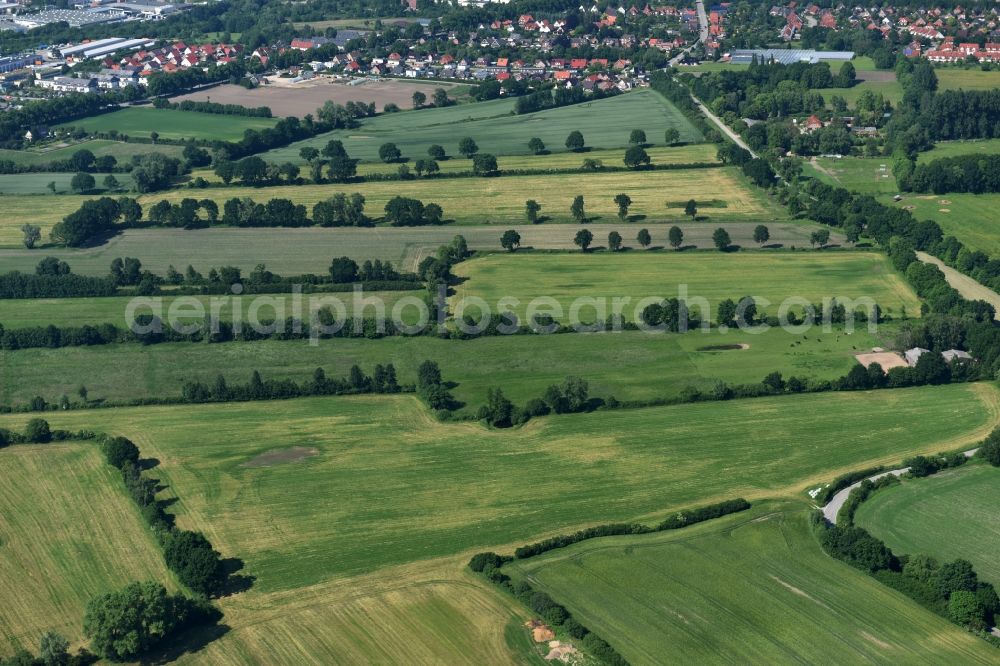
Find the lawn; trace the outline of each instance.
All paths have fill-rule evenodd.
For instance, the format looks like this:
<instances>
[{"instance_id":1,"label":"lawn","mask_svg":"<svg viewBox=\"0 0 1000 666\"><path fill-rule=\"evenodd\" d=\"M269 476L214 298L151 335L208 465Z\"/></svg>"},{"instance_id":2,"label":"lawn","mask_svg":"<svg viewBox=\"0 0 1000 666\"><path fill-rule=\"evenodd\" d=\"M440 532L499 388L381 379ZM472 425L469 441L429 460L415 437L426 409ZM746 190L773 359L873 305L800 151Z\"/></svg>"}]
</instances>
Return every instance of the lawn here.
<instances>
[{"instance_id":1,"label":"lawn","mask_svg":"<svg viewBox=\"0 0 1000 666\"><path fill-rule=\"evenodd\" d=\"M0 505L0 591L0 655L7 656L22 647L37 651L39 638L44 631L55 630L77 645L83 640L82 623L85 606L92 597L117 588L130 580L156 580L176 589L156 543L125 490L118 472L106 465L95 444L88 442L16 446L0 450Z\"/></svg>"},{"instance_id":2,"label":"lawn","mask_svg":"<svg viewBox=\"0 0 1000 666\"><path fill-rule=\"evenodd\" d=\"M535 588L546 592L618 650L631 664L662 664L669 653L669 662L707 664L758 663L825 663L835 654L839 663L996 663L995 648L885 587L867 575L825 555L808 527L808 513L793 504L762 503L747 512L678 531L649 535L595 539L503 567L516 579L527 577Z\"/></svg>"},{"instance_id":3,"label":"lawn","mask_svg":"<svg viewBox=\"0 0 1000 666\"><path fill-rule=\"evenodd\" d=\"M884 312L901 315L904 310L912 316L919 312L919 300L881 254L869 252L717 253L668 253L562 254L557 256L537 254L506 255L496 254L458 264L452 271L465 281L456 288L453 310L461 298L480 297L496 312L500 298L512 297L520 300L511 310L523 318L530 300L545 297L555 299L564 310L554 318L566 322L572 301L581 297L605 299L609 315L613 297L631 297L631 301L622 311L628 321L634 321L641 312L640 298L678 298L685 287L690 308L695 309L693 298L706 298L713 311L703 318L715 321L714 307L725 298L736 300L745 295L769 299L771 304L760 302L757 308L764 313L776 315L782 300L793 297L817 304L824 298L836 298L843 303L848 299L870 298L881 306ZM594 321L594 307L581 310L582 321Z\"/></svg>"},{"instance_id":4,"label":"lawn","mask_svg":"<svg viewBox=\"0 0 1000 666\"><path fill-rule=\"evenodd\" d=\"M876 94L880 94L895 106L901 101L903 94L901 84L895 80L883 81L873 80L871 81L862 81L849 88L824 88L815 90L822 95L828 107L832 107L831 101L834 96L839 96L845 99L849 107L853 108L862 94L866 91L870 91Z\"/></svg>"},{"instance_id":5,"label":"lawn","mask_svg":"<svg viewBox=\"0 0 1000 666\"><path fill-rule=\"evenodd\" d=\"M1000 541L1000 524L997 520L997 507L1000 502L1000 469L986 465L971 465L923 479L907 480L902 484L879 492L860 506L854 521L880 538L898 554L930 554L942 561L962 558L970 561L982 578L996 585L1000 585L1000 562L996 556Z\"/></svg>"},{"instance_id":6,"label":"lawn","mask_svg":"<svg viewBox=\"0 0 1000 666\"><path fill-rule=\"evenodd\" d=\"M467 405L462 412L474 415L491 387L500 386L518 406L543 395L548 385L561 383L570 373L588 380L592 396L629 401L648 401L676 397L688 387L709 392L719 380L732 384L757 382L770 373L829 380L845 375L855 363L853 355L876 346L888 347L895 328L886 324L875 337L862 328L849 335L839 330L826 334L795 334L777 329L758 335L691 332L687 335L635 332L533 336L491 337L465 341L398 337L375 340L347 339L327 340L314 347L303 341L234 342L216 345L189 344L129 345L0 351L0 404L25 404L36 394L55 404L64 393L77 401L77 387L86 385L91 400L124 400L178 396L185 381L198 380L210 385L220 373L231 382L246 382L255 369L266 379L290 379L300 383L312 376L315 367L323 367L329 376L346 376L354 363L370 373L376 364L394 363L401 383L415 384L418 364L429 358L438 362L446 379L457 384L452 394ZM699 351L703 347L748 342L749 350Z\"/></svg>"},{"instance_id":7,"label":"lawn","mask_svg":"<svg viewBox=\"0 0 1000 666\"><path fill-rule=\"evenodd\" d=\"M931 219L938 223L946 235L953 235L971 249L980 250L992 255L1000 251L1000 221L997 217L997 211L1000 207L1000 194L982 194L957 193L941 195L928 195L908 194L899 202L894 202L890 199L882 199L885 204L907 207L918 220Z\"/></svg>"},{"instance_id":8,"label":"lawn","mask_svg":"<svg viewBox=\"0 0 1000 666\"><path fill-rule=\"evenodd\" d=\"M235 265L248 272L261 262L277 274L326 273L333 257L347 255L360 262L367 259L389 261L408 271L415 270L420 261L459 234L466 238L471 249L497 251L501 234L507 226L445 226L432 227L330 228L287 229L263 228L220 228L200 230L160 229L127 230L99 246L80 250L49 248L40 250L0 249L0 270L17 270L32 272L43 257L54 256L67 261L77 274L106 275L113 259L117 257L138 257L147 269L163 275L171 264L183 271L189 263L204 274L212 267ZM712 248L712 232L719 226L725 227L735 244L752 247L753 222L677 222L683 232L685 245L702 248ZM514 225L522 239L522 246L543 249L575 249L573 242L576 230L567 224ZM638 230L648 225L655 247L667 245L667 228L663 225L621 223L587 225L596 238L595 245L601 245L611 231L617 230L625 240L625 246L639 247L635 240ZM805 248L816 225L799 223L772 223L767 221L772 243ZM0 220L0 231L7 229L11 246L20 247L21 233L14 224L5 228ZM834 230L831 243L843 242L843 237ZM45 202L60 202L66 197L45 199Z\"/></svg>"},{"instance_id":9,"label":"lawn","mask_svg":"<svg viewBox=\"0 0 1000 666\"><path fill-rule=\"evenodd\" d=\"M973 90L990 90L1000 87L1000 71L984 71L976 69L964 69L948 67L937 67L936 72L939 84L939 90L954 90L958 89Z\"/></svg>"},{"instance_id":10,"label":"lawn","mask_svg":"<svg viewBox=\"0 0 1000 666\"><path fill-rule=\"evenodd\" d=\"M264 159L274 162L302 162L299 152L302 147L310 146L321 149L332 139L341 140L350 156L366 161L378 161L378 148L385 142L394 142L406 157L413 159L424 157L430 145L441 144L449 155L458 155L458 142L464 137L474 138L481 152L502 155L529 154L528 141L538 136L553 153L565 151L565 140L572 130L581 130L587 146L594 150L627 147L631 129L644 129L650 143L662 145L665 129L672 127L678 129L684 142L698 142L703 140L698 131L674 106L657 93L647 89L604 99L523 115L513 115L514 99L505 99L473 104L382 115L366 120L356 129L335 131L264 153Z\"/></svg>"},{"instance_id":11,"label":"lawn","mask_svg":"<svg viewBox=\"0 0 1000 666\"><path fill-rule=\"evenodd\" d=\"M808 163L808 167L814 176L831 185L843 187L854 192L876 194L894 194L899 191L891 169L891 160L884 158L863 158L846 156L839 158L815 157Z\"/></svg>"},{"instance_id":12,"label":"lawn","mask_svg":"<svg viewBox=\"0 0 1000 666\"><path fill-rule=\"evenodd\" d=\"M385 567L515 543L593 523L652 518L681 507L738 495L753 499L796 494L843 471L897 460L907 455L957 447L983 437L997 423L997 390L988 383L872 392L814 394L539 418L519 430L491 431L475 423L439 423L414 396L313 398L277 402L50 412L47 417L54 427L89 428L127 435L139 443L144 455L161 461L156 473L179 499L172 507L182 528L203 530L222 554L244 558L248 573L257 577L253 594L292 590ZM270 466L246 466L262 453L298 446L316 450L312 457ZM29 415L0 415L0 427L23 427Z\"/></svg>"},{"instance_id":13,"label":"lawn","mask_svg":"<svg viewBox=\"0 0 1000 666\"><path fill-rule=\"evenodd\" d=\"M74 143L52 143L23 150L0 149L0 160L9 161L24 165L34 165L69 159L77 150L88 149L97 157L112 155L120 162L128 162L133 155L157 152L180 158L183 147L174 145L135 143L95 139Z\"/></svg>"},{"instance_id":14,"label":"lawn","mask_svg":"<svg viewBox=\"0 0 1000 666\"><path fill-rule=\"evenodd\" d=\"M54 182L56 194L64 194L72 192L71 183L74 173L58 172L49 173L38 172L21 174L0 174L0 194L25 195L52 194L49 184ZM119 183L118 191L107 192L104 188L104 180L108 174L98 173L93 173L96 193L114 196L119 196L127 193L132 186L131 174L121 173L112 174ZM38 207L44 209L48 206L40 200L35 200Z\"/></svg>"},{"instance_id":15,"label":"lawn","mask_svg":"<svg viewBox=\"0 0 1000 666\"><path fill-rule=\"evenodd\" d=\"M233 116L147 107L131 107L113 112L77 120L58 126L80 128L93 133L106 133L116 129L122 135L147 138L155 130L163 139L195 139L237 141L241 139L246 129L263 129L273 127L277 119Z\"/></svg>"},{"instance_id":16,"label":"lawn","mask_svg":"<svg viewBox=\"0 0 1000 666\"><path fill-rule=\"evenodd\" d=\"M1000 152L1000 139L988 139L984 140L956 141L937 142L930 151L918 153L918 162L925 163L940 158L960 156L975 154L980 155L994 155Z\"/></svg>"}]
</instances>

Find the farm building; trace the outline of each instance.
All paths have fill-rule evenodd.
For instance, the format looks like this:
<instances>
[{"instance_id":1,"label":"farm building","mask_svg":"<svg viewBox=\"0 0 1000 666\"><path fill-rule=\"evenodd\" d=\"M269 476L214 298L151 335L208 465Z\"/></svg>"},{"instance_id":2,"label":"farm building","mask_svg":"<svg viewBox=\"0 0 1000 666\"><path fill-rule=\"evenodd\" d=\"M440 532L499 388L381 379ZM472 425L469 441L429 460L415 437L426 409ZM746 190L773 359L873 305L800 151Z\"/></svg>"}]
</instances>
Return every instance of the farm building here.
<instances>
[{"instance_id":1,"label":"farm building","mask_svg":"<svg viewBox=\"0 0 1000 666\"><path fill-rule=\"evenodd\" d=\"M928 353L930 350L918 347L915 347L904 352L904 357L907 363L910 367L916 366L919 357L925 353Z\"/></svg>"}]
</instances>

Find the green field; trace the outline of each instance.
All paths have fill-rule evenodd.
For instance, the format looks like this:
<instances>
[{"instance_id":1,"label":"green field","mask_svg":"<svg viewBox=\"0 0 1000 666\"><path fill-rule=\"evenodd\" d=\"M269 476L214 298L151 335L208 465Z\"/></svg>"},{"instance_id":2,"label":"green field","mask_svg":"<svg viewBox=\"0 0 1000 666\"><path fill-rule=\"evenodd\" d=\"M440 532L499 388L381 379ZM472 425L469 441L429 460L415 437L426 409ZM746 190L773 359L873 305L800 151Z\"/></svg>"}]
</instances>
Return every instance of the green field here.
<instances>
[{"instance_id":1,"label":"green field","mask_svg":"<svg viewBox=\"0 0 1000 666\"><path fill-rule=\"evenodd\" d=\"M133 296L48 299L20 299L4 300L0 312L0 321L8 328L21 328L54 324L60 326L77 326L110 323L121 326L126 325L126 310ZM247 295L237 296L229 295L213 296L201 295L177 297L166 294L154 298L155 303L149 304L145 298L136 302L143 305L134 309L135 315L156 314L166 320L172 306L176 309L178 322L204 321L204 315L212 311L213 298L217 304L221 320L232 321L233 304L245 318L252 305L259 321L264 322L298 315L293 294ZM301 294L301 316L309 316L311 297L317 303L322 299L333 297L344 303L348 316L353 312L354 299L351 292ZM364 292L365 297L378 298L384 303L387 313L401 298L415 296L423 298L424 289L411 291L378 291Z\"/></svg>"},{"instance_id":2,"label":"green field","mask_svg":"<svg viewBox=\"0 0 1000 666\"><path fill-rule=\"evenodd\" d=\"M246 129L263 129L273 127L277 119L232 116L146 107L131 107L113 112L73 121L56 127L72 127L95 133L106 133L115 129L122 135L147 138L155 130L163 139L195 139L237 141L241 139Z\"/></svg>"},{"instance_id":3,"label":"green field","mask_svg":"<svg viewBox=\"0 0 1000 666\"><path fill-rule=\"evenodd\" d=\"M609 315L613 297L631 297L631 302L622 311L629 322L637 319L636 306L642 298L678 298L680 288L686 285L688 305L694 310L693 298L702 297L713 307L726 298L736 300L745 295L769 299L771 303L758 302L760 312L776 315L782 300L794 296L816 304L824 298L851 299L870 298L890 314L902 315L903 309L912 316L919 312L919 300L881 254L866 252L796 252L774 256L763 253L667 253L563 254L556 256L537 254L491 255L458 264L452 271L465 281L456 288L455 302L462 298L480 297L496 312L501 298L514 297L521 301L509 309L523 317L530 300L543 297L556 299L564 312L554 317L566 322L572 301L583 296L606 300ZM594 307L582 309L581 321L594 321ZM714 311L704 319L714 321Z\"/></svg>"},{"instance_id":4,"label":"green field","mask_svg":"<svg viewBox=\"0 0 1000 666\"><path fill-rule=\"evenodd\" d=\"M958 89L973 90L989 90L1000 87L1000 71L984 71L977 69L964 69L948 67L936 67L936 73L939 84L939 90L954 90Z\"/></svg>"},{"instance_id":5,"label":"green field","mask_svg":"<svg viewBox=\"0 0 1000 666\"><path fill-rule=\"evenodd\" d=\"M134 155L157 152L180 158L184 147L172 145L139 143L128 143L117 141L93 139L75 143L51 143L23 150L0 149L0 160L10 161L23 165L34 165L69 159L77 150L88 149L97 157L112 155L120 162L128 162Z\"/></svg>"},{"instance_id":6,"label":"green field","mask_svg":"<svg viewBox=\"0 0 1000 666\"><path fill-rule=\"evenodd\" d=\"M918 153L918 162L925 163L940 158L960 156L973 154L982 155L994 155L1000 152L1000 139L985 139L987 140L964 141L949 141L936 143L930 151Z\"/></svg>"},{"instance_id":7,"label":"green field","mask_svg":"<svg viewBox=\"0 0 1000 666\"><path fill-rule=\"evenodd\" d=\"M48 183L55 183L55 194L63 194L72 192L71 181L75 174L63 172L43 173L7 174L0 174L0 194L26 195L53 194ZM120 184L118 190L110 192L110 196L119 196L126 193L132 187L132 179L130 174L124 173L113 174ZM104 188L103 182L107 174L99 173L92 173L95 180L95 193L109 194ZM48 208L47 202L36 200L36 205L42 209Z\"/></svg>"},{"instance_id":8,"label":"green field","mask_svg":"<svg viewBox=\"0 0 1000 666\"><path fill-rule=\"evenodd\" d=\"M0 655L7 656L22 647L37 651L40 635L49 630L56 630L77 645L83 640L82 625L83 612L89 598L120 587L123 580L156 580L176 589L156 543L126 492L117 471L106 465L95 444L88 442L16 446L0 450L0 503L4 508L0 515L0 593L5 601L0 606Z\"/></svg>"},{"instance_id":9,"label":"green field","mask_svg":"<svg viewBox=\"0 0 1000 666\"><path fill-rule=\"evenodd\" d=\"M342 140L349 156L367 161L378 161L378 147L386 142L395 142L406 158L415 159L425 157L428 146L435 144L443 146L449 155L458 155L458 143L464 136L473 137L481 152L502 155L529 154L528 141L533 137L540 137L550 151L564 152L566 136L573 130L581 130L587 146L593 149L623 148L627 146L631 129L644 129L650 143L662 145L664 132L669 127L678 128L683 142L698 142L702 140L699 132L674 106L653 90L643 90L610 98L522 115L513 115L514 99L508 99L395 114L384 114L362 122L360 128L335 131L264 153L264 159L274 162L302 162L299 152L302 147L310 146L321 149L332 139Z\"/></svg>"},{"instance_id":10,"label":"green field","mask_svg":"<svg viewBox=\"0 0 1000 666\"><path fill-rule=\"evenodd\" d=\"M173 506L182 527L203 530L219 551L246 559L248 573L257 576L254 592L288 590L395 565L516 542L586 524L663 515L668 510L737 495L753 498L797 493L844 470L896 460L909 454L953 448L984 436L997 422L997 390L991 385L979 384L871 392L815 394L539 418L519 430L491 431L476 423L444 424L434 420L414 396L296 399L279 403L281 418L275 418L274 402L51 412L47 417L54 427L89 428L123 434L139 443L144 455L161 461L157 473L180 499ZM247 468L246 463L263 453L297 446L316 449L316 455L297 462ZM0 426L22 427L28 415L0 415Z\"/></svg>"},{"instance_id":11,"label":"green field","mask_svg":"<svg viewBox=\"0 0 1000 666\"><path fill-rule=\"evenodd\" d=\"M899 202L894 202L890 199L883 199L885 204L905 207L910 210L917 220L932 219L938 223L946 235L953 235L971 249L984 251L992 255L1000 251L1000 221L997 217L997 211L1000 207L1000 194L981 194L955 193L942 195L928 195L908 194Z\"/></svg>"},{"instance_id":12,"label":"green field","mask_svg":"<svg viewBox=\"0 0 1000 666\"><path fill-rule=\"evenodd\" d=\"M632 664L664 664L666 649L671 663L723 664L744 663L828 663L832 657L838 663L996 663L996 649L856 570L825 555L810 532L807 511L793 504L763 503L745 512L671 533L595 539L503 567L514 579L527 578L535 588L546 592L618 650Z\"/></svg>"},{"instance_id":13,"label":"green field","mask_svg":"<svg viewBox=\"0 0 1000 666\"><path fill-rule=\"evenodd\" d=\"M502 386L507 396L518 405L543 395L546 388L572 374L588 380L592 396L629 401L648 401L675 397L688 388L710 391L718 380L733 384L757 382L771 372L818 379L834 379L844 375L855 363L853 355L877 346L888 347L895 328L887 325L875 337L862 328L849 335L840 330L825 334L793 334L778 329L755 335L692 332L687 335L634 332L540 336L490 337L466 341L395 337L380 340L336 339L311 346L305 341L277 341L207 345L200 344L124 345L24 350L0 352L0 404L24 404L37 394L55 404L63 393L76 400L78 386L86 385L91 400L122 400L178 396L185 381L196 380L211 384L221 372L230 382L246 382L255 368L266 379L307 380L316 367L323 367L329 376L346 376L354 363L370 373L376 364L394 363L401 383L415 384L417 366L426 359L437 360L447 381L455 382L454 396L466 404L465 413L474 414L492 386ZM748 342L748 350L698 351L702 347Z\"/></svg>"},{"instance_id":14,"label":"green field","mask_svg":"<svg viewBox=\"0 0 1000 666\"><path fill-rule=\"evenodd\" d=\"M831 185L842 187L855 192L875 194L894 194L899 191L891 169L891 160L887 158L863 158L847 156L839 158L815 157L805 164L807 175L811 175Z\"/></svg>"},{"instance_id":15,"label":"green field","mask_svg":"<svg viewBox=\"0 0 1000 666\"><path fill-rule=\"evenodd\" d=\"M1000 560L996 557L1000 541L1000 525L997 521L997 507L1000 500L1000 470L987 465L972 465L946 471L925 479L906 480L903 484L879 492L861 505L854 521L880 538L898 554L930 554L943 562L958 558L969 560L982 578L1000 586Z\"/></svg>"},{"instance_id":16,"label":"green field","mask_svg":"<svg viewBox=\"0 0 1000 666\"><path fill-rule=\"evenodd\" d=\"M206 274L211 267L234 265L248 272L261 262L277 274L326 273L333 257L347 255L358 261L379 259L392 262L404 270L414 271L421 260L461 233L473 250L498 250L501 234L507 226L446 226L403 228L317 228L295 229L259 228L252 229L220 228L199 230L161 229L126 230L98 247L76 250L49 248L38 250L0 249L0 268L32 272L44 256L55 256L68 262L77 274L106 275L114 257L133 257L141 259L144 268L163 275L171 264L183 271L189 264ZM731 222L715 223L709 222L679 222L686 245L701 248L712 248L712 232L719 226L725 227L735 244L752 247L753 222ZM575 250L573 242L576 230L572 226L557 224L513 225L521 235L523 248ZM636 236L639 229L648 226L655 247L667 246L667 227L661 224L620 223L588 225L599 246L613 229L621 234L627 247L637 247ZM800 247L808 246L810 233L817 228L813 224L767 222L772 243ZM19 244L21 232L10 225L11 239ZM830 240L834 243L845 242L835 229ZM46 203L63 201L69 197L46 198Z\"/></svg>"}]
</instances>

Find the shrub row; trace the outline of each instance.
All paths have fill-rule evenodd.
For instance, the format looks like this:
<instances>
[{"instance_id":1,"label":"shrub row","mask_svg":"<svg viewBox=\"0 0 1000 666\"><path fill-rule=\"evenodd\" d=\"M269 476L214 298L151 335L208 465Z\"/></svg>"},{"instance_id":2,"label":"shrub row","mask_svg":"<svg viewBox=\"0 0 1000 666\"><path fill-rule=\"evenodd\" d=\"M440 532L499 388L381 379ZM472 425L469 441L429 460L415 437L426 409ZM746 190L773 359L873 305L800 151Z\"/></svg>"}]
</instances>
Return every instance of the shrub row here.
<instances>
[{"instance_id":1,"label":"shrub row","mask_svg":"<svg viewBox=\"0 0 1000 666\"><path fill-rule=\"evenodd\" d=\"M747 510L752 505L744 499L738 498L707 506L680 512L652 527L640 524L608 524L585 529L571 534L554 537L517 548L513 556L517 559L526 559L548 551L568 546L586 540L599 537L632 534L642 534L683 528L704 521Z\"/></svg>"}]
</instances>

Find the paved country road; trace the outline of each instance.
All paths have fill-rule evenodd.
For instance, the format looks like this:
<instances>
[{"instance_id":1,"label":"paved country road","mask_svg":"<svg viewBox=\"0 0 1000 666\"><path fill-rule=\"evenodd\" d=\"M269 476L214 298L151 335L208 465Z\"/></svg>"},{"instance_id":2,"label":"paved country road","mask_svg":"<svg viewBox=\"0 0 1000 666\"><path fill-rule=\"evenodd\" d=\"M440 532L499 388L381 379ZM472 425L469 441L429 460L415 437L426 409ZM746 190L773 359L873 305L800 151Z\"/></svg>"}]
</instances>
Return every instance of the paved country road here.
<instances>
[{"instance_id":1,"label":"paved country road","mask_svg":"<svg viewBox=\"0 0 1000 666\"><path fill-rule=\"evenodd\" d=\"M890 475L896 476L900 476L909 471L910 467L905 467L876 474L853 484L836 493L827 505L822 508L825 519L831 523L836 524L837 517L841 508L846 501L853 490L859 487L865 481L874 481ZM964 452L964 455L969 459L978 451L978 447Z\"/></svg>"}]
</instances>

